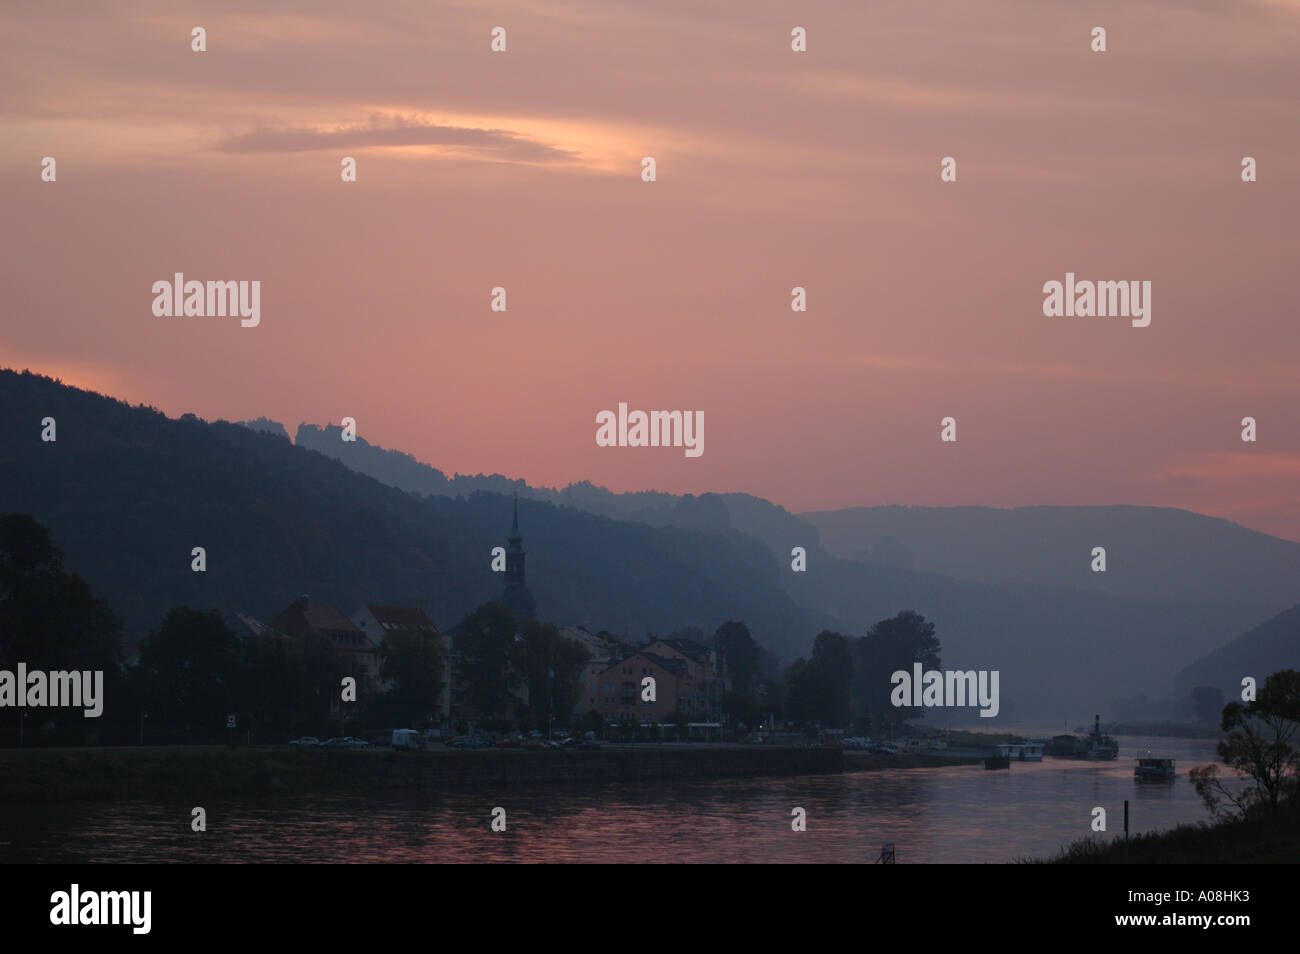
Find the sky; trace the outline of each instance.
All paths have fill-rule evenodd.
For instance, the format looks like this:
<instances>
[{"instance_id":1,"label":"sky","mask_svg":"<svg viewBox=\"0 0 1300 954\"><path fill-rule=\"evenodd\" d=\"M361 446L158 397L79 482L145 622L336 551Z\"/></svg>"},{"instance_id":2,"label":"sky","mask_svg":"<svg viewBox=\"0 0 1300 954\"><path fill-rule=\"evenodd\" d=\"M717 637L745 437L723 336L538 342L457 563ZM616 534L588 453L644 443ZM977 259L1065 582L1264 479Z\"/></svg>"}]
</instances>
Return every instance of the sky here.
<instances>
[{"instance_id":1,"label":"sky","mask_svg":"<svg viewBox=\"0 0 1300 954\"><path fill-rule=\"evenodd\" d=\"M315 3L6 3L0 17L0 366L29 369L175 415L323 424L354 417L359 436L454 473L497 472L549 487L586 479L613 490L753 492L795 511L882 504L995 506L1129 504L1188 508L1300 541L1300 396L1296 216L1300 187L1300 2L1092 2L765 2L545 0ZM152 284L180 272L188 279L261 281L261 321L154 316ZM623 402L633 409L703 411L705 450L596 446L596 414ZM1152 320L1045 317L1043 285L1070 272L1080 280L1152 282ZM1258 182L1241 181L1242 157L1257 159ZM941 418L956 418L957 442L940 441ZM956 159L957 181L940 181L940 159ZM342 157L356 158L357 182L341 181ZM1258 441L1240 440L1245 416L1257 419ZM806 288L807 312L791 311L793 287ZM490 310L495 286L506 288L507 311ZM56 181L41 181L44 156L56 158ZM793 28L805 28L807 52L791 50ZM1106 28L1107 52L1092 51L1095 26ZM191 29L202 26L207 51L191 50ZM656 181L641 180L645 156L656 159ZM506 51L491 51L496 26L506 29Z\"/></svg>"}]
</instances>

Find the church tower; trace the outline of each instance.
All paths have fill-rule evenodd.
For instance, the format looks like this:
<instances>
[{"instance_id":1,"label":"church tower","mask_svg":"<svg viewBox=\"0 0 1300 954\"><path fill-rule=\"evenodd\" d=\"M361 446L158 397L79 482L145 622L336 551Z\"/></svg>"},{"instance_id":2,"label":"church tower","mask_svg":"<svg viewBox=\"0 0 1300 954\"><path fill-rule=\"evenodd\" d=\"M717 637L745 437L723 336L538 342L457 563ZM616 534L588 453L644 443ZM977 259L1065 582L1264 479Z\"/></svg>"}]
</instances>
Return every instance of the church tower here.
<instances>
[{"instance_id":1,"label":"church tower","mask_svg":"<svg viewBox=\"0 0 1300 954\"><path fill-rule=\"evenodd\" d=\"M536 602L526 585L525 574L525 552L523 548L523 539L519 529L518 516L518 501L516 492L514 498L514 515L510 534L507 540L505 579L505 584L500 602L512 611L520 624L536 618Z\"/></svg>"}]
</instances>

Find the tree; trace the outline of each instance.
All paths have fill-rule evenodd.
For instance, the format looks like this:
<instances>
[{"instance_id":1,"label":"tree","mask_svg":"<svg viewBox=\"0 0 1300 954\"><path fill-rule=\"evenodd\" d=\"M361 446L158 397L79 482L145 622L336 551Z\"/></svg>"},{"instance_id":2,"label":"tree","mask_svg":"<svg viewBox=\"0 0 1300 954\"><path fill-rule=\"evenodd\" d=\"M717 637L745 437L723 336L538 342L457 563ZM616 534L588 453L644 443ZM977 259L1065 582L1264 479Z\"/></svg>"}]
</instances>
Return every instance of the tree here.
<instances>
[{"instance_id":1,"label":"tree","mask_svg":"<svg viewBox=\"0 0 1300 954\"><path fill-rule=\"evenodd\" d=\"M566 724L569 716L581 700L583 672L590 655L585 645L562 636L554 624L531 621L524 625L516 657L517 666L529 691L529 705L540 726L554 719Z\"/></svg>"},{"instance_id":2,"label":"tree","mask_svg":"<svg viewBox=\"0 0 1300 954\"><path fill-rule=\"evenodd\" d=\"M788 666L784 675L784 690L785 716L787 720L797 726L804 726L812 720L814 704L808 662L801 657Z\"/></svg>"},{"instance_id":3,"label":"tree","mask_svg":"<svg viewBox=\"0 0 1300 954\"><path fill-rule=\"evenodd\" d=\"M59 572L62 567L62 552L53 545L48 530L30 514L7 513L0 515L0 603L5 603L31 585L32 581L44 574Z\"/></svg>"},{"instance_id":4,"label":"tree","mask_svg":"<svg viewBox=\"0 0 1300 954\"><path fill-rule=\"evenodd\" d=\"M1236 701L1229 702L1222 710L1221 728L1226 734L1218 746L1219 759L1239 777L1251 779L1253 785L1234 791L1229 789L1218 776L1216 764L1192 770L1191 775L1198 793L1213 816L1244 816L1261 812L1276 812L1284 803L1297 801L1300 751L1297 747L1297 731L1300 727L1300 671L1284 670L1270 674L1254 700L1244 704Z\"/></svg>"},{"instance_id":5,"label":"tree","mask_svg":"<svg viewBox=\"0 0 1300 954\"><path fill-rule=\"evenodd\" d=\"M758 704L760 710L762 722L767 723L770 716L777 723L786 717L786 684L778 678L766 678L761 682ZM768 729L775 730L775 724L770 724Z\"/></svg>"},{"instance_id":6,"label":"tree","mask_svg":"<svg viewBox=\"0 0 1300 954\"><path fill-rule=\"evenodd\" d=\"M737 722L747 726L752 725L762 718L758 698L760 671L760 650L743 621L727 621L720 626L714 635L714 646L719 665L718 677L724 680L726 692L723 702L725 711Z\"/></svg>"},{"instance_id":7,"label":"tree","mask_svg":"<svg viewBox=\"0 0 1300 954\"><path fill-rule=\"evenodd\" d=\"M11 513L0 515L0 668L12 669L21 660L31 669L104 670L107 683L113 684L119 674L122 621L104 601L94 596L88 583L78 575L66 573L62 565L62 552L53 545L48 530L29 514Z\"/></svg>"},{"instance_id":8,"label":"tree","mask_svg":"<svg viewBox=\"0 0 1300 954\"><path fill-rule=\"evenodd\" d=\"M293 691L296 711L301 712L302 724L321 734L322 738L335 733L328 728L332 721L333 704L339 697L341 680L346 673L338 652L328 636L317 633L295 639L289 653L294 674Z\"/></svg>"},{"instance_id":9,"label":"tree","mask_svg":"<svg viewBox=\"0 0 1300 954\"><path fill-rule=\"evenodd\" d=\"M386 632L381 644L382 660L379 677L390 685L382 696L384 708L389 719L413 727L422 727L430 721L437 710L439 697L443 689L441 678L441 640L435 635L399 629Z\"/></svg>"},{"instance_id":10,"label":"tree","mask_svg":"<svg viewBox=\"0 0 1300 954\"><path fill-rule=\"evenodd\" d=\"M891 618L879 621L871 626L864 637L854 644L853 690L857 708L873 725L888 726L901 725L905 720L920 717L924 710L919 708L893 706L890 696L893 687L892 674L900 670L910 672L914 664L919 662L927 669L939 668L941 645L935 634L935 626L915 611L904 611Z\"/></svg>"},{"instance_id":11,"label":"tree","mask_svg":"<svg viewBox=\"0 0 1300 954\"><path fill-rule=\"evenodd\" d=\"M466 616L460 625L455 644L459 657L459 670L465 690L465 699L472 711L482 718L496 717L506 712L521 681L516 667L515 637L519 627L512 612L501 604L493 602L481 606Z\"/></svg>"},{"instance_id":12,"label":"tree","mask_svg":"<svg viewBox=\"0 0 1300 954\"><path fill-rule=\"evenodd\" d=\"M743 699L749 699L755 691L759 673L759 649L744 621L726 621L719 626L714 636L714 645L719 661L718 676L729 681L730 692Z\"/></svg>"},{"instance_id":13,"label":"tree","mask_svg":"<svg viewBox=\"0 0 1300 954\"><path fill-rule=\"evenodd\" d=\"M295 668L291 661L289 639L269 631L246 641L243 650L243 672L241 700L239 711L248 713L258 741L262 740L262 731L274 734L289 733L295 726L298 702L292 689L295 681Z\"/></svg>"},{"instance_id":14,"label":"tree","mask_svg":"<svg viewBox=\"0 0 1300 954\"><path fill-rule=\"evenodd\" d=\"M227 713L235 711L239 695L239 683L242 672L241 647L238 639L218 614L198 611L187 607L177 607L169 611L158 628L145 639L140 648L138 669L143 681L144 690L157 718L175 723L189 723L210 731L224 727Z\"/></svg>"},{"instance_id":15,"label":"tree","mask_svg":"<svg viewBox=\"0 0 1300 954\"><path fill-rule=\"evenodd\" d=\"M853 672L853 663L849 639L841 634L826 630L815 638L808 670L813 718L823 727L844 727L851 717L850 690Z\"/></svg>"},{"instance_id":16,"label":"tree","mask_svg":"<svg viewBox=\"0 0 1300 954\"><path fill-rule=\"evenodd\" d=\"M785 703L787 718L798 726L842 727L850 717L850 686L853 663L848 638L828 630L815 637L810 660L798 659L787 668L785 675Z\"/></svg>"}]
</instances>

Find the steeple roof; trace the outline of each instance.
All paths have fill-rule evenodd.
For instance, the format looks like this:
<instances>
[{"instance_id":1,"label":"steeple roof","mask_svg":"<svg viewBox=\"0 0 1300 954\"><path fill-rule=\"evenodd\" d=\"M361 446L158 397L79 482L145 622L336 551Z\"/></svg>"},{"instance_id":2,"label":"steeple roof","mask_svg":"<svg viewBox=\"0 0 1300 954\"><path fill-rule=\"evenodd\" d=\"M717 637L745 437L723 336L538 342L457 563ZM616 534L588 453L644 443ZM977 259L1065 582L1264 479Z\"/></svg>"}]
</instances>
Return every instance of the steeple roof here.
<instances>
[{"instance_id":1,"label":"steeple roof","mask_svg":"<svg viewBox=\"0 0 1300 954\"><path fill-rule=\"evenodd\" d=\"M508 538L509 548L509 552L522 552L522 536L519 530L518 519L518 496L516 491L514 495L514 507L513 520L510 534Z\"/></svg>"}]
</instances>

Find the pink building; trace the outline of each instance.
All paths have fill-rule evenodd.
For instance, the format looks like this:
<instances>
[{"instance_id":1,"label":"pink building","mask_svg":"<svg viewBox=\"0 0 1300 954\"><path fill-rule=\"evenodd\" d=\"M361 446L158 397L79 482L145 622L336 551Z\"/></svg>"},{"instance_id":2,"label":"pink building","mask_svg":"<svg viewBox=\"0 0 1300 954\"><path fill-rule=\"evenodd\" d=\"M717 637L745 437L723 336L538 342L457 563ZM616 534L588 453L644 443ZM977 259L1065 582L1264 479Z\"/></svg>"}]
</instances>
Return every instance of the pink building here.
<instances>
[{"instance_id":1,"label":"pink building","mask_svg":"<svg viewBox=\"0 0 1300 954\"><path fill-rule=\"evenodd\" d=\"M640 651L604 665L598 672L594 664L588 664L587 711L594 709L609 721L631 720L638 723L661 722L678 710L678 683L686 674L686 665L679 659L671 659L646 651ZM654 685L654 701L646 701L643 696L648 685ZM655 680L652 684L644 683L647 678Z\"/></svg>"}]
</instances>

